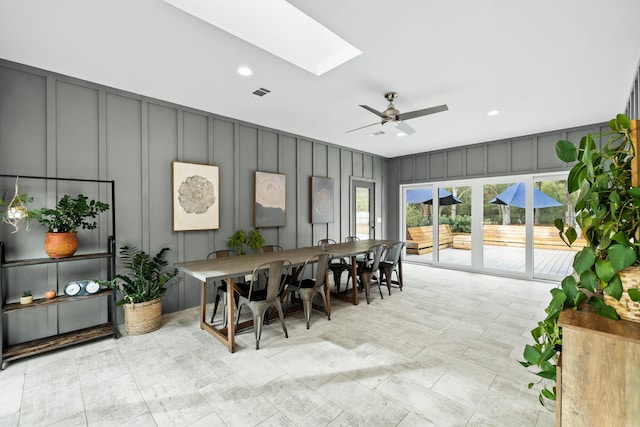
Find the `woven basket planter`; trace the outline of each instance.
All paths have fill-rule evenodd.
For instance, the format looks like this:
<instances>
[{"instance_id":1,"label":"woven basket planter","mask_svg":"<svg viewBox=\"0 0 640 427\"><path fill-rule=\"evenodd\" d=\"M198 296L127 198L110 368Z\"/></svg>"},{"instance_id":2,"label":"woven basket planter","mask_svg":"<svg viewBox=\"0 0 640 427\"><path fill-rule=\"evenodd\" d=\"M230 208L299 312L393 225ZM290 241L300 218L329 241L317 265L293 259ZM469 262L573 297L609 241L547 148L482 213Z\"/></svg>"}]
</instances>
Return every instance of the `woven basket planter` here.
<instances>
[{"instance_id":1,"label":"woven basket planter","mask_svg":"<svg viewBox=\"0 0 640 427\"><path fill-rule=\"evenodd\" d=\"M618 274L622 282L623 292L619 301L605 293L604 295L605 303L614 308L620 317L624 319L636 322L640 322L640 302L636 302L630 299L627 289L640 288L640 267L636 266L632 266L621 270Z\"/></svg>"},{"instance_id":2,"label":"woven basket planter","mask_svg":"<svg viewBox=\"0 0 640 427\"><path fill-rule=\"evenodd\" d=\"M162 309L162 298L158 298L153 300L141 303L131 304L124 304L125 329L128 335L138 335L148 333L159 329L161 325Z\"/></svg>"}]
</instances>

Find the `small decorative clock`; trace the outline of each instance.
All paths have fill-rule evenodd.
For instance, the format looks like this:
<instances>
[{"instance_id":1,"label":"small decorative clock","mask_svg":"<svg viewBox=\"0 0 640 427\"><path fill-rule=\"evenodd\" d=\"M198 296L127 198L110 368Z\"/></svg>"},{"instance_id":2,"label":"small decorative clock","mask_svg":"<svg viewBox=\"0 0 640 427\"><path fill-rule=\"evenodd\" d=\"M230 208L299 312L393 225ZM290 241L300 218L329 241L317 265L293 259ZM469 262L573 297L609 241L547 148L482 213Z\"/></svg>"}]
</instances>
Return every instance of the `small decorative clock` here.
<instances>
[{"instance_id":1,"label":"small decorative clock","mask_svg":"<svg viewBox=\"0 0 640 427\"><path fill-rule=\"evenodd\" d=\"M92 295L96 293L100 290L100 285L92 280L83 280L81 281L74 281L70 282L65 286L64 291L65 295L69 296L73 296Z\"/></svg>"}]
</instances>

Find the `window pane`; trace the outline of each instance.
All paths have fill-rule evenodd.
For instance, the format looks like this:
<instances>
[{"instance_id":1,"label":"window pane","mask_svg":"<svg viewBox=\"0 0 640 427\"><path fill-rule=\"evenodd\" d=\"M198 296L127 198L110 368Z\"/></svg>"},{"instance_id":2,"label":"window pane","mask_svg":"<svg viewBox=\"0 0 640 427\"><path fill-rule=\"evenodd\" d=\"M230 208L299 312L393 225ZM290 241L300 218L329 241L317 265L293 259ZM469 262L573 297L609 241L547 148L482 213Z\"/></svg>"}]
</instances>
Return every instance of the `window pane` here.
<instances>
[{"instance_id":1,"label":"window pane","mask_svg":"<svg viewBox=\"0 0 640 427\"><path fill-rule=\"evenodd\" d=\"M368 188L364 187L356 187L356 236L362 239L369 239L370 210L370 192Z\"/></svg>"},{"instance_id":2,"label":"window pane","mask_svg":"<svg viewBox=\"0 0 640 427\"><path fill-rule=\"evenodd\" d=\"M472 190L470 186L443 187L440 192L439 223L439 262L451 264L467 265L471 265L471 198Z\"/></svg>"},{"instance_id":3,"label":"window pane","mask_svg":"<svg viewBox=\"0 0 640 427\"><path fill-rule=\"evenodd\" d=\"M576 228L578 236L582 236L576 224L574 209L566 185L566 180L542 180L534 182L534 275L551 278L561 278L571 274L574 255L587 243L580 237L571 247L567 246L558 235L558 231L554 225L554 220L561 217L566 225L570 225Z\"/></svg>"},{"instance_id":4,"label":"window pane","mask_svg":"<svg viewBox=\"0 0 640 427\"><path fill-rule=\"evenodd\" d=\"M526 269L526 251L525 247L526 235L525 225L526 221L525 212L525 183L518 183L508 182L497 184L487 184L483 186L484 215L483 220L483 264L485 268L502 270L513 272L524 273Z\"/></svg>"},{"instance_id":5,"label":"window pane","mask_svg":"<svg viewBox=\"0 0 640 427\"><path fill-rule=\"evenodd\" d=\"M433 223L432 204L428 203L432 198L432 186L416 188L407 190L405 199L407 202L405 206L405 234L407 242L406 259L415 262L431 263L433 259Z\"/></svg>"}]
</instances>

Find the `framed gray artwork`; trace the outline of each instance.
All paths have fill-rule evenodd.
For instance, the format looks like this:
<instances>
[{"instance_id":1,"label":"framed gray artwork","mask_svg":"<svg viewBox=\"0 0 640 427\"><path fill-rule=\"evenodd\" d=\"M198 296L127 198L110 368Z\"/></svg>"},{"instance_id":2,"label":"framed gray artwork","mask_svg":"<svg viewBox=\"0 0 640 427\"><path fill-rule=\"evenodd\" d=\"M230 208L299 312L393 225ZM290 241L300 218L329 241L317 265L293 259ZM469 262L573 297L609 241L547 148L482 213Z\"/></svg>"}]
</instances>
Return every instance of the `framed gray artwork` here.
<instances>
[{"instance_id":1,"label":"framed gray artwork","mask_svg":"<svg viewBox=\"0 0 640 427\"><path fill-rule=\"evenodd\" d=\"M254 228L269 227L279 227L285 225L286 202L286 175L256 171L254 185L255 190L254 217Z\"/></svg>"},{"instance_id":2,"label":"framed gray artwork","mask_svg":"<svg viewBox=\"0 0 640 427\"><path fill-rule=\"evenodd\" d=\"M219 166L173 161L172 166L173 196L173 231L206 230L219 228Z\"/></svg>"},{"instance_id":3,"label":"framed gray artwork","mask_svg":"<svg viewBox=\"0 0 640 427\"><path fill-rule=\"evenodd\" d=\"M310 210L311 214L311 223L331 223L334 219L334 183L332 178L318 177L314 177L312 176L310 181L311 183L311 206Z\"/></svg>"}]
</instances>

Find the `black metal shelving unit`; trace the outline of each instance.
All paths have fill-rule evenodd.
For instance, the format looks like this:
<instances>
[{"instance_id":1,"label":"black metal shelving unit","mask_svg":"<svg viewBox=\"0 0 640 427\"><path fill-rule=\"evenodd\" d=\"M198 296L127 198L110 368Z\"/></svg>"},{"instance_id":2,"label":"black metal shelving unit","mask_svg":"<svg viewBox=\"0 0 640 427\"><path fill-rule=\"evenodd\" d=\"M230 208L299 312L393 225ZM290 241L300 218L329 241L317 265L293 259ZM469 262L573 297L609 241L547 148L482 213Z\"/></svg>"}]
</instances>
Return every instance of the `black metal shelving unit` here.
<instances>
[{"instance_id":1,"label":"black metal shelving unit","mask_svg":"<svg viewBox=\"0 0 640 427\"><path fill-rule=\"evenodd\" d=\"M4 242L0 242L0 298L1 304L0 327L0 369L4 369L4 362L15 360L80 343L106 337L118 338L116 300L115 291L103 289L96 294L72 297L61 295L51 299L39 299L30 304L6 303L7 287L5 269L17 268L36 265L65 263L85 260L100 259L107 259L107 280L112 279L115 275L116 256L115 247L115 181L50 177L28 176L19 175L19 179L34 179L46 181L88 182L109 185L111 192L111 212L112 234L108 239L106 251L102 252L76 255L68 258L55 259L47 258L38 258L14 260L6 260L6 247ZM108 305L108 315L107 322L89 327L7 346L3 322L4 317L19 312L84 300L91 300L97 298L105 298ZM0 174L0 178L17 178L17 175L6 175Z\"/></svg>"}]
</instances>

